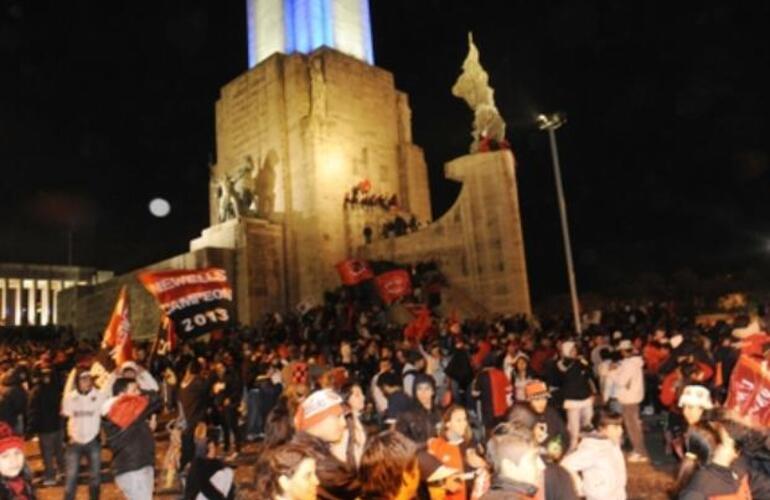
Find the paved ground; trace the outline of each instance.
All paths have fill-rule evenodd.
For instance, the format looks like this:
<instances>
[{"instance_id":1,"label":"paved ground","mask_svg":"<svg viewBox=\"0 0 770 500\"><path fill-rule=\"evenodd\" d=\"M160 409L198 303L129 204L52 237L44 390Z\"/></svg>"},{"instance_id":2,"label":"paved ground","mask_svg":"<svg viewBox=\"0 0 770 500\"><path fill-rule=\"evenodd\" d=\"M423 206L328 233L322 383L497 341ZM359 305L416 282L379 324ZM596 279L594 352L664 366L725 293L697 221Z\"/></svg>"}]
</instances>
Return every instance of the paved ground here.
<instances>
[{"instance_id":1,"label":"paved ground","mask_svg":"<svg viewBox=\"0 0 770 500\"><path fill-rule=\"evenodd\" d=\"M645 424L648 428L647 442L653 461L647 464L628 464L628 484L629 500L667 500L666 489L671 485L676 468L676 462L664 453L660 430L653 419L646 419ZM236 475L238 483L249 487L253 479L252 467L261 447L255 443L246 446L244 452L237 462L237 471ZM110 455L108 451L103 451L102 488L101 500L123 500L123 496L115 486L107 463ZM33 471L38 478L42 467L42 462L36 442L29 442L27 446L27 457ZM45 488L38 487L38 499L43 500L61 500L63 496L63 488L58 486ZM168 442L164 435L159 435L157 455L156 470L160 470L161 464ZM83 477L78 490L77 499L88 499L86 478ZM161 492L156 491L156 499L179 499L179 492ZM243 490L239 498L260 499L256 492Z\"/></svg>"}]
</instances>

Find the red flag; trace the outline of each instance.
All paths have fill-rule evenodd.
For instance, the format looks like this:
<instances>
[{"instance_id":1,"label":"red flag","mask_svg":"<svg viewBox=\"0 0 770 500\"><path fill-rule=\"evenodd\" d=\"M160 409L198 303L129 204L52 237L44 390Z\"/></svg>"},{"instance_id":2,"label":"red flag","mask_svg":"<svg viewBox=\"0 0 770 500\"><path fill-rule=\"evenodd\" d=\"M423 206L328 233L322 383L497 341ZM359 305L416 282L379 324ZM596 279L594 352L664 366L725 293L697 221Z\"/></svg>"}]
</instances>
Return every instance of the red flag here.
<instances>
[{"instance_id":1,"label":"red flag","mask_svg":"<svg viewBox=\"0 0 770 500\"><path fill-rule=\"evenodd\" d=\"M129 300L127 292L127 287L124 285L121 289L109 322L104 332L102 345L106 348L110 348L112 357L114 358L117 365L120 366L125 362L133 359L133 348L131 338L131 330Z\"/></svg>"},{"instance_id":2,"label":"red flag","mask_svg":"<svg viewBox=\"0 0 770 500\"><path fill-rule=\"evenodd\" d=\"M405 328L404 335L407 340L421 342L426 336L432 326L432 322L429 309L424 306L417 311L416 316Z\"/></svg>"},{"instance_id":3,"label":"red flag","mask_svg":"<svg viewBox=\"0 0 770 500\"><path fill-rule=\"evenodd\" d=\"M342 283L349 286L356 285L362 282L373 278L374 276L372 269L367 262L356 259L348 259L337 264L336 267L341 279Z\"/></svg>"},{"instance_id":4,"label":"red flag","mask_svg":"<svg viewBox=\"0 0 770 500\"><path fill-rule=\"evenodd\" d=\"M380 296L386 304L390 304L402 297L410 295L412 291L410 276L406 270L398 270L390 271L377 276L375 280Z\"/></svg>"},{"instance_id":5,"label":"red flag","mask_svg":"<svg viewBox=\"0 0 770 500\"><path fill-rule=\"evenodd\" d=\"M770 425L770 375L763 362L746 355L742 354L731 375L727 400L724 408L736 411L741 416L748 417L763 426Z\"/></svg>"}]
</instances>

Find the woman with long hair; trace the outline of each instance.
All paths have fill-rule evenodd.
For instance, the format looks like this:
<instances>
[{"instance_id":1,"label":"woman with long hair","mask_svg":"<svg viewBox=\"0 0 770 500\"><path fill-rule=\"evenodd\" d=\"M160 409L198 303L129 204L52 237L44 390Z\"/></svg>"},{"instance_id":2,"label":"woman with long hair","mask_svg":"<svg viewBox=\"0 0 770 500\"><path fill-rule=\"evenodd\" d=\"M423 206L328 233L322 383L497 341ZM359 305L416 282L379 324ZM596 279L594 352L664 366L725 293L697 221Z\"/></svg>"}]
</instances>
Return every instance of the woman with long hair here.
<instances>
[{"instance_id":1,"label":"woman with long hair","mask_svg":"<svg viewBox=\"0 0 770 500\"><path fill-rule=\"evenodd\" d=\"M263 454L257 462L256 467L255 487L260 497L269 500L316 500L319 481L316 475L316 462L305 447L292 444L287 444L270 450Z\"/></svg>"},{"instance_id":2,"label":"woman with long hair","mask_svg":"<svg viewBox=\"0 0 770 500\"><path fill-rule=\"evenodd\" d=\"M687 452L681 464L676 483L672 490L672 497L681 500L707 500L713 498L722 498L736 500L752 500L747 474L741 474L732 466L741 453L735 441L721 422L715 422L710 424L699 424L689 429L686 438Z\"/></svg>"},{"instance_id":3,"label":"woman with long hair","mask_svg":"<svg viewBox=\"0 0 770 500\"><path fill-rule=\"evenodd\" d=\"M400 414L396 422L396 429L413 441L423 450L428 440L437 436L442 416L436 405L436 389L435 382L432 377L426 374L418 374L414 380L415 403L414 408Z\"/></svg>"},{"instance_id":4,"label":"woman with long hair","mask_svg":"<svg viewBox=\"0 0 770 500\"><path fill-rule=\"evenodd\" d=\"M476 476L476 471L485 469L487 465L478 452L473 441L470 424L468 420L468 414L465 408L455 405L446 410L442 418L441 430L439 436L428 441L428 451L446 466L453 469L463 471L465 481L457 491L446 494L446 500L470 500L473 487L473 480Z\"/></svg>"},{"instance_id":5,"label":"woman with long hair","mask_svg":"<svg viewBox=\"0 0 770 500\"><path fill-rule=\"evenodd\" d=\"M366 431L361 421L361 415L365 407L365 396L362 387L357 382L349 382L341 388L340 393L345 403L350 410L346 417L346 421L347 427L340 441L331 445L331 451L339 460L346 463L357 470L360 465L367 438Z\"/></svg>"}]
</instances>

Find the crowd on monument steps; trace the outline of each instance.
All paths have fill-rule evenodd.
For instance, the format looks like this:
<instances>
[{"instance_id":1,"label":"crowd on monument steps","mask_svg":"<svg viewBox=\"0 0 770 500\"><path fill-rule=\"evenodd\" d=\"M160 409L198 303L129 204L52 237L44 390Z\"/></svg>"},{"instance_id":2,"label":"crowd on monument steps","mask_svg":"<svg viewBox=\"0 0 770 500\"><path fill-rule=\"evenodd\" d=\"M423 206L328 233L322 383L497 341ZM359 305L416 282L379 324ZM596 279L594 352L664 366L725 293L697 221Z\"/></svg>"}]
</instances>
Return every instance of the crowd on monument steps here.
<instances>
[{"instance_id":1,"label":"crowd on monument steps","mask_svg":"<svg viewBox=\"0 0 770 500\"><path fill-rule=\"evenodd\" d=\"M643 416L663 416L663 432L654 435L681 464L669 497L683 499L770 499L770 442L763 412L770 395L763 386L735 403L731 378L739 367L757 365L760 378L767 370L770 348L761 316L748 314L705 327L658 304L609 308L578 337L572 332L569 318L537 321L520 316L456 319L455 314L405 326L394 323L387 307L351 302L344 293L327 295L324 305L293 314L271 314L256 324L181 343L173 349L161 342L135 344L132 360L117 366L98 340L84 341L63 329L4 328L0 340L0 499L31 499L48 487L63 487L65 498L100 498L102 448L107 449L112 478L126 499L141 500L169 491L184 499L347 500L428 500L560 499L621 500L627 498L627 464L648 462L649 426ZM25 461L26 441L36 440L43 459L43 470L32 470ZM156 440L168 434L161 467L156 469ZM235 476L235 465L251 467L253 480L244 483ZM240 454L247 443L257 443L261 452L255 457ZM78 485L79 474L87 477L87 485ZM753 401L755 411L739 411Z\"/></svg>"}]
</instances>

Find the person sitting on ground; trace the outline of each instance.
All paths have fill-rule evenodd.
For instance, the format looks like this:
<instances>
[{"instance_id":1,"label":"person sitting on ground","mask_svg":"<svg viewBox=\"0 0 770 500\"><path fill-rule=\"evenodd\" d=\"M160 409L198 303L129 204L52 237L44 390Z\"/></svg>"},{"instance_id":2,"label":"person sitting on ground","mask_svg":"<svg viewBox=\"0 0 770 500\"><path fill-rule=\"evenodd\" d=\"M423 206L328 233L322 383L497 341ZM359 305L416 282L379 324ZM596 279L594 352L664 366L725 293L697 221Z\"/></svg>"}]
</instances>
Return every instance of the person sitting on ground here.
<instances>
[{"instance_id":1,"label":"person sitting on ground","mask_svg":"<svg viewBox=\"0 0 770 500\"><path fill-rule=\"evenodd\" d=\"M36 498L30 479L25 472L24 440L20 436L16 435L8 424L0 421L0 498L11 500L32 500Z\"/></svg>"},{"instance_id":2,"label":"person sitting on ground","mask_svg":"<svg viewBox=\"0 0 770 500\"><path fill-rule=\"evenodd\" d=\"M417 457L417 450L414 443L397 431L389 430L374 436L370 439L364 452L360 473L362 485L361 500L411 500L415 498L419 484L420 476Z\"/></svg>"},{"instance_id":3,"label":"person sitting on ground","mask_svg":"<svg viewBox=\"0 0 770 500\"><path fill-rule=\"evenodd\" d=\"M578 490L582 492L587 500L625 500L627 479L625 462L621 448L623 432L623 416L603 408L599 414L595 432L584 436L574 451L566 455L560 464L571 473Z\"/></svg>"}]
</instances>

